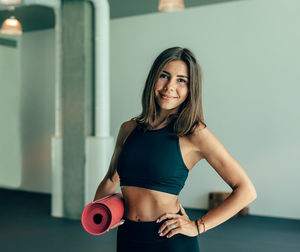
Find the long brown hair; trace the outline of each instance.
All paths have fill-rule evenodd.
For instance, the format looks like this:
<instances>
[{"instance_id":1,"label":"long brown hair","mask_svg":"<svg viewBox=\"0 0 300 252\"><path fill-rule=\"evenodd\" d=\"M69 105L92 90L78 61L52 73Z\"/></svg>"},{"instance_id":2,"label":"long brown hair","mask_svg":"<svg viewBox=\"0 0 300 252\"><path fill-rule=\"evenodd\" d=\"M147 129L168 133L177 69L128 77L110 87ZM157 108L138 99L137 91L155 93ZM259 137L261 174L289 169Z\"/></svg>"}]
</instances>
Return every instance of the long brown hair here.
<instances>
[{"instance_id":1,"label":"long brown hair","mask_svg":"<svg viewBox=\"0 0 300 252\"><path fill-rule=\"evenodd\" d=\"M155 85L163 69L170 61L177 60L181 60L185 62L189 70L189 93L185 100L180 106L176 114L169 115L166 119L167 123L172 122L173 126L173 134L180 136L189 135L193 133L198 125L202 123L206 127L203 116L202 103L202 77L200 65L198 64L194 54L188 48L173 47L165 50L156 58L147 77L142 96L142 112L139 116L131 118L136 120L137 126L142 128L145 131L153 128L153 125L159 115L159 107L156 103L155 98ZM117 168L117 165L111 163L109 170L106 177L113 181L113 177ZM117 163L117 160L113 161Z\"/></svg>"},{"instance_id":2,"label":"long brown hair","mask_svg":"<svg viewBox=\"0 0 300 252\"><path fill-rule=\"evenodd\" d=\"M185 100L180 106L177 113L169 115L166 122L173 122L173 132L178 136L183 136L192 134L200 123L206 125L204 121L202 105L202 75L200 65L199 65L193 52L187 48L177 47L172 47L161 52L155 60L151 68L146 81L142 95L142 113L136 117L130 118L135 120L138 126L144 129L145 132L148 129L153 129L153 125L159 114L159 107L155 101L155 85L164 67L171 61L180 60L186 63L189 71L189 93Z\"/></svg>"}]
</instances>

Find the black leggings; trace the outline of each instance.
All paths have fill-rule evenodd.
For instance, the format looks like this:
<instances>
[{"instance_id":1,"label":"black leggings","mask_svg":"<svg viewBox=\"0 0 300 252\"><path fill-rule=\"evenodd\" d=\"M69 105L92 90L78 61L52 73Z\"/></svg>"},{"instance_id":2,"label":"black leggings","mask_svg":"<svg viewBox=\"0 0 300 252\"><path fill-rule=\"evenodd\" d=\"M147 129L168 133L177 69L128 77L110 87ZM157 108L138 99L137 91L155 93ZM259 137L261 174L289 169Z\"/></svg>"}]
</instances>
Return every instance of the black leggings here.
<instances>
[{"instance_id":1,"label":"black leggings","mask_svg":"<svg viewBox=\"0 0 300 252\"><path fill-rule=\"evenodd\" d=\"M180 252L200 252L197 236L191 237L180 233L176 234L169 238L166 237L166 233L163 237L159 236L158 231L159 227L168 219L166 219L158 223L156 221L144 222L138 222L127 219L125 215L124 217L125 221L123 225L118 226L117 235L117 252ZM181 214L180 210L177 214Z\"/></svg>"}]
</instances>

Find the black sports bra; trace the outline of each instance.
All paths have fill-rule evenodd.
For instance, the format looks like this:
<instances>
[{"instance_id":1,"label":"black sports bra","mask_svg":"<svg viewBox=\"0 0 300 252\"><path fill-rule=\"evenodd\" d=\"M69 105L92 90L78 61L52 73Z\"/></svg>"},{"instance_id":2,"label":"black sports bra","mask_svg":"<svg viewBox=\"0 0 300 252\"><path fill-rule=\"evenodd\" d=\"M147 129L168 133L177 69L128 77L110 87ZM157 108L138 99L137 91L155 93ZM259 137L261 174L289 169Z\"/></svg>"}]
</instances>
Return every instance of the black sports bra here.
<instances>
[{"instance_id":1,"label":"black sports bra","mask_svg":"<svg viewBox=\"0 0 300 252\"><path fill-rule=\"evenodd\" d=\"M123 145L123 147L118 159L117 170L120 180L120 186L136 186L178 195L184 186L188 176L189 170L184 163L181 152L179 142L179 138L173 132L172 122L166 126L157 130L147 130L145 133L138 125L130 134Z\"/></svg>"}]
</instances>

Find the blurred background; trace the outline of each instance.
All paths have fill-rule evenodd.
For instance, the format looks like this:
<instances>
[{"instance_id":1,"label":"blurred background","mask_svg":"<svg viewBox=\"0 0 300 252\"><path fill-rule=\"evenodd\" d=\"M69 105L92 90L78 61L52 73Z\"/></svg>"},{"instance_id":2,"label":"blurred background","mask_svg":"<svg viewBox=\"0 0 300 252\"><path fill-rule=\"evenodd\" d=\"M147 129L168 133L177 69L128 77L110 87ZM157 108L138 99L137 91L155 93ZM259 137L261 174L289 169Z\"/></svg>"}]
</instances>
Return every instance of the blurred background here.
<instances>
[{"instance_id":1,"label":"blurred background","mask_svg":"<svg viewBox=\"0 0 300 252\"><path fill-rule=\"evenodd\" d=\"M0 163L1 235L6 242L1 242L4 251L78 251L83 249L107 251L115 251L116 229L97 238L88 234L81 228L80 219L83 207L93 200L97 187L107 172L120 125L141 112L141 95L151 65L160 52L170 47L177 46L188 48L194 52L202 69L203 77L203 106L205 123L230 153L243 167L255 186L258 198L248 206L250 215L232 219L213 229L199 238L200 248L206 251L300 251L300 244L296 241L300 236L300 203L298 193L300 182L300 99L300 64L300 0L189 0L179 1L177 9L158 9L163 1L145 0L71 1L61 0L0 0L0 140ZM179 197L181 203L191 215L200 217L209 209L209 192L232 192L230 188L205 160L201 160L190 172L186 184ZM16 235L21 239L19 245L13 243ZM247 247L244 243L252 240L256 242Z\"/></svg>"}]
</instances>

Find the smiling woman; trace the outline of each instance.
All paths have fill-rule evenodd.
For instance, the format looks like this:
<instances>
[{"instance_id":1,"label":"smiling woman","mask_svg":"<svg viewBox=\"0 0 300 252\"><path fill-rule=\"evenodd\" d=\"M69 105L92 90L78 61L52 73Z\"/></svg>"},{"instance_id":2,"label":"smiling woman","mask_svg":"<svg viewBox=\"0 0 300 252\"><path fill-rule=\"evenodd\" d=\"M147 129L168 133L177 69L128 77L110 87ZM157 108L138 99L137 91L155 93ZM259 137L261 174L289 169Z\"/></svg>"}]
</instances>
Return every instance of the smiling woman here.
<instances>
[{"instance_id":1,"label":"smiling woman","mask_svg":"<svg viewBox=\"0 0 300 252\"><path fill-rule=\"evenodd\" d=\"M186 80L181 77L188 75L188 70L187 66L185 62L181 60L175 60L168 63L162 72L169 74L167 75L162 73L156 83L155 88L155 95L156 101L159 105L160 109L160 115L158 119L166 117L169 113L177 113L180 105L183 103L188 95L189 87L188 89L188 84Z\"/></svg>"},{"instance_id":2,"label":"smiling woman","mask_svg":"<svg viewBox=\"0 0 300 252\"><path fill-rule=\"evenodd\" d=\"M231 156L204 123L202 107L202 84L201 71L194 54L189 49L178 47L172 47L162 52L155 60L148 75L142 96L142 113L121 125L115 149L109 169L106 176L97 190L94 200L115 191L120 182L125 205L124 223L120 222L113 227L118 227L117 238L117 252L134 251L170 251L174 252L185 251L198 252L199 248L197 236L202 233L220 224L236 214L241 209L255 199L256 193L253 185L241 166ZM191 221L180 203L178 197L185 184L189 172L200 159L206 159L218 173L233 189L233 193L220 205L197 220Z\"/></svg>"},{"instance_id":3,"label":"smiling woman","mask_svg":"<svg viewBox=\"0 0 300 252\"><path fill-rule=\"evenodd\" d=\"M154 129L160 125L167 124L177 117L174 127L175 131L178 136L182 136L191 134L199 124L206 126L204 122L202 106L202 78L201 69L193 53L188 48L174 47L162 52L155 60L148 75L142 96L143 111L140 116L133 118L146 129Z\"/></svg>"}]
</instances>

